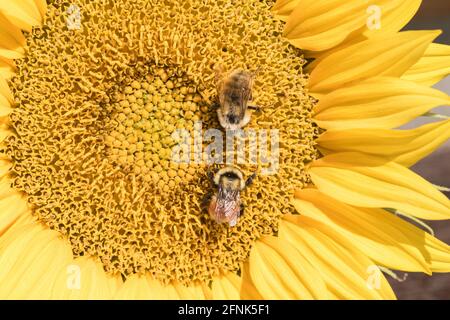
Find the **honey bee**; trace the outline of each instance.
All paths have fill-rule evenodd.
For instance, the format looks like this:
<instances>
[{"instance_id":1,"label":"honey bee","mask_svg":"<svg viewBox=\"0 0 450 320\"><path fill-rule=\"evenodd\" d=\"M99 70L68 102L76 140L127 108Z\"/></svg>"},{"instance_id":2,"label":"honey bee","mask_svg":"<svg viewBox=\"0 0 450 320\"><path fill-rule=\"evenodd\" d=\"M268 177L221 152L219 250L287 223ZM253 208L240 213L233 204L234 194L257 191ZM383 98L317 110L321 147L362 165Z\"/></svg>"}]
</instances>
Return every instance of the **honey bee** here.
<instances>
[{"instance_id":1,"label":"honey bee","mask_svg":"<svg viewBox=\"0 0 450 320\"><path fill-rule=\"evenodd\" d=\"M259 70L252 72L244 70L235 70L230 73L223 73L223 67L216 68L216 84L219 101L217 112L219 121L222 127L227 130L236 130L242 128L247 125L251 117L251 110L258 110L259 107L249 104L252 99L252 89L254 80Z\"/></svg>"},{"instance_id":2,"label":"honey bee","mask_svg":"<svg viewBox=\"0 0 450 320\"><path fill-rule=\"evenodd\" d=\"M218 223L228 223L230 227L235 226L239 217L243 212L243 205L241 202L240 193L248 186L252 183L256 175L254 172L247 180L244 180L243 174L237 167L228 166L221 169L214 174L210 173L209 172L210 178L217 189L216 193L210 197L210 202L208 208L208 212L211 218Z\"/></svg>"}]
</instances>

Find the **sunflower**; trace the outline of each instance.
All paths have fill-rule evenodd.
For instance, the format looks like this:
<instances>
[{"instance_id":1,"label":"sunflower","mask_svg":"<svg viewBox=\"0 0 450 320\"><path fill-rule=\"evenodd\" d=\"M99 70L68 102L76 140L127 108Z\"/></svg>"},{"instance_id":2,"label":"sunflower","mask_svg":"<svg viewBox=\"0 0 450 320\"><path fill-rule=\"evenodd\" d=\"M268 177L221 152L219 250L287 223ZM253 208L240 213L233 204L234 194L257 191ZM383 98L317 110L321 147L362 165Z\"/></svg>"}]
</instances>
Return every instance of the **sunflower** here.
<instances>
[{"instance_id":1,"label":"sunflower","mask_svg":"<svg viewBox=\"0 0 450 320\"><path fill-rule=\"evenodd\" d=\"M450 72L450 47L432 42L441 31L400 31L418 10L421 0L329 1L292 0L239 2L220 0L156 1L24 0L0 4L1 179L0 184L0 297L13 299L396 299L382 271L396 277L394 270L429 273L450 271L450 246L436 239L423 220L438 220L450 218L449 202L439 189L408 169L449 139L450 120L445 119L410 130L394 129L450 101L449 96L430 87ZM206 128L220 128L211 106L216 94L212 69L218 62L229 69L260 69L253 92L256 103L263 108L253 116L248 127L259 130L279 129L279 166L275 175L259 175L243 195L246 211L234 228L214 223L202 207L202 200L209 189L206 165L197 162L179 163L171 161L177 128L194 132L199 121ZM246 176L269 165L259 157L255 162L239 165ZM187 154L194 159L200 157L205 141L200 141Z\"/></svg>"}]
</instances>

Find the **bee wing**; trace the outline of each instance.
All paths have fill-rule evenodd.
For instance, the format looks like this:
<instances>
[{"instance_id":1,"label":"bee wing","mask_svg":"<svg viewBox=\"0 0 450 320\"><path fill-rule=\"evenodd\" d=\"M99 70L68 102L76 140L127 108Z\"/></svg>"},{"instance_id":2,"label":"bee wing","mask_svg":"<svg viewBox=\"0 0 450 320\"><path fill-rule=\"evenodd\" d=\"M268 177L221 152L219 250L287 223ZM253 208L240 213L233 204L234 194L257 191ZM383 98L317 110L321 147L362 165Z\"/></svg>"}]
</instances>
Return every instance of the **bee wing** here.
<instances>
[{"instance_id":1,"label":"bee wing","mask_svg":"<svg viewBox=\"0 0 450 320\"><path fill-rule=\"evenodd\" d=\"M242 79L241 78L242 84L241 103L242 108L246 109L247 103L247 102L252 100L252 89L253 85L254 75L252 72L251 74L247 74L247 76Z\"/></svg>"},{"instance_id":2,"label":"bee wing","mask_svg":"<svg viewBox=\"0 0 450 320\"><path fill-rule=\"evenodd\" d=\"M240 105L241 107L244 111L244 113L247 106L248 101L251 101L252 99L252 92L250 88L242 88L242 92L241 96Z\"/></svg>"},{"instance_id":3,"label":"bee wing","mask_svg":"<svg viewBox=\"0 0 450 320\"><path fill-rule=\"evenodd\" d=\"M223 77L224 70L224 66L221 64L214 66L215 79L216 83L222 79Z\"/></svg>"},{"instance_id":4,"label":"bee wing","mask_svg":"<svg viewBox=\"0 0 450 320\"><path fill-rule=\"evenodd\" d=\"M217 214L221 216L224 221L233 222L231 221L236 220L240 212L240 195L238 190L234 190L226 189L219 185L219 189L218 194L216 208Z\"/></svg>"},{"instance_id":5,"label":"bee wing","mask_svg":"<svg viewBox=\"0 0 450 320\"><path fill-rule=\"evenodd\" d=\"M220 104L222 105L224 101L224 91L225 93L224 87L225 83L224 82L224 69L223 65L219 65L215 67L215 78L216 86Z\"/></svg>"},{"instance_id":6,"label":"bee wing","mask_svg":"<svg viewBox=\"0 0 450 320\"><path fill-rule=\"evenodd\" d=\"M225 98L224 81L222 80L218 82L217 87L219 102L222 107L224 104Z\"/></svg>"}]
</instances>

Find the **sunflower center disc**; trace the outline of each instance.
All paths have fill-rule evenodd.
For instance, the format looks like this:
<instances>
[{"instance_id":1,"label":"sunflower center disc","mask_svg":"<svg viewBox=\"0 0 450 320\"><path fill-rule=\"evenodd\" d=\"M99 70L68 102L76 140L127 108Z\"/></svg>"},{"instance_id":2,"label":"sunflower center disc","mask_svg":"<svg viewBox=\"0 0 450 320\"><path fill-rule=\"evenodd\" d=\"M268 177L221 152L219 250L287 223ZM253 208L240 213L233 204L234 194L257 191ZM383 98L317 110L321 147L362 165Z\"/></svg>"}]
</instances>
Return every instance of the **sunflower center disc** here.
<instances>
[{"instance_id":1,"label":"sunflower center disc","mask_svg":"<svg viewBox=\"0 0 450 320\"><path fill-rule=\"evenodd\" d=\"M8 139L6 152L13 160L14 187L26 193L36 218L51 228L59 231L70 242L75 256L88 255L97 256L107 272L127 275L147 272L163 282L177 280L183 283L206 282L223 271L238 271L241 262L246 261L255 238L276 233L280 215L295 212L289 203L293 189L300 189L310 182L303 167L318 156L313 142L319 131L311 121L312 101L304 91L306 79L302 74L303 59L298 51L281 38L283 23L271 16L269 4L256 0L242 2L193 0L180 1L102 1L80 0L76 1L51 1L44 26L28 35L28 52L25 59L17 60L17 75L11 83L17 106L9 118L16 133ZM192 130L195 121L202 121L204 128L220 128L214 112L208 107L216 94L212 65L219 62L229 69L238 68L252 70L261 67L254 89L255 103L263 107L263 111L254 115L248 127L257 130L279 129L279 170L273 175L260 175L241 197L247 209L235 228L215 224L201 206L202 199L212 189L206 177L207 165L200 163L178 164L171 162L170 154L174 142L171 133L176 129ZM80 29L67 26L75 17L66 10L74 3L80 11ZM239 164L246 177L262 166L258 158L258 165Z\"/></svg>"}]
</instances>

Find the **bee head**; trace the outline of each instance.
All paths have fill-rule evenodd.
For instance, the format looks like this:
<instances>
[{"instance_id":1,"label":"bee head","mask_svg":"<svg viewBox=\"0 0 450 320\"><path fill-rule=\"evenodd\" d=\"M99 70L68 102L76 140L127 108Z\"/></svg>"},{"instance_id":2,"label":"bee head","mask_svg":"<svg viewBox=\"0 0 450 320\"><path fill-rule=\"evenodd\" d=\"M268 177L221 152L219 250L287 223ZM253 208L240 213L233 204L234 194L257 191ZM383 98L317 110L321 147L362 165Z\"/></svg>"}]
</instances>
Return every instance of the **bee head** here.
<instances>
[{"instance_id":1,"label":"bee head","mask_svg":"<svg viewBox=\"0 0 450 320\"><path fill-rule=\"evenodd\" d=\"M233 167L225 167L217 172L214 178L214 181L216 185L220 185L227 189L241 190L243 188L244 184L243 176L241 172L237 169Z\"/></svg>"},{"instance_id":2,"label":"bee head","mask_svg":"<svg viewBox=\"0 0 450 320\"><path fill-rule=\"evenodd\" d=\"M236 114L230 113L226 115L227 119L230 124L238 124L240 120L238 116Z\"/></svg>"}]
</instances>

